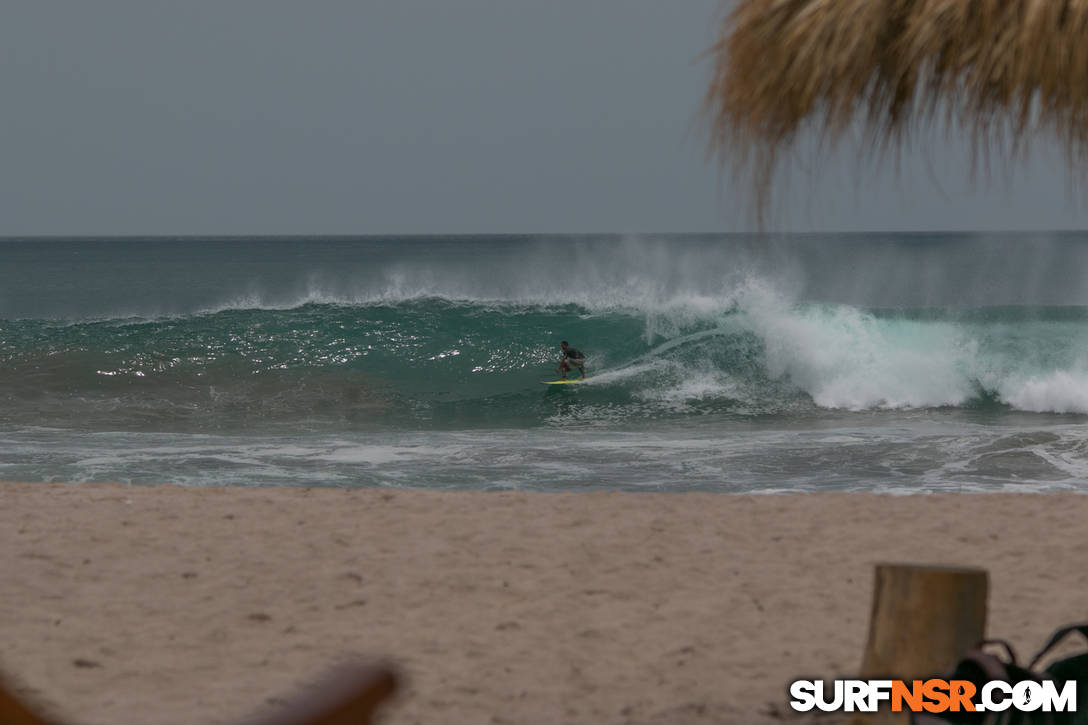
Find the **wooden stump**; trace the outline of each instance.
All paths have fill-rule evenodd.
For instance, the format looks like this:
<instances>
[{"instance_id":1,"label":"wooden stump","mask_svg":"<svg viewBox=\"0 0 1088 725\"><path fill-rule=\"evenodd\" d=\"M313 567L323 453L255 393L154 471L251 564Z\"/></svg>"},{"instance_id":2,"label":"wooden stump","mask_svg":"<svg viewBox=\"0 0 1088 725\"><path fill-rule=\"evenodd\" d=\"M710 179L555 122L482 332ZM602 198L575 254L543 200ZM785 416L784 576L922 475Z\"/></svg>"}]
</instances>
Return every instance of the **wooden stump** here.
<instances>
[{"instance_id":1,"label":"wooden stump","mask_svg":"<svg viewBox=\"0 0 1088 725\"><path fill-rule=\"evenodd\" d=\"M984 639L987 609L988 577L986 570L980 568L879 564L876 569L872 610L868 639L860 674L861 679L923 679L948 670L970 649ZM856 715L850 720L851 725L901 724L908 722L908 714L887 711L869 715Z\"/></svg>"}]
</instances>

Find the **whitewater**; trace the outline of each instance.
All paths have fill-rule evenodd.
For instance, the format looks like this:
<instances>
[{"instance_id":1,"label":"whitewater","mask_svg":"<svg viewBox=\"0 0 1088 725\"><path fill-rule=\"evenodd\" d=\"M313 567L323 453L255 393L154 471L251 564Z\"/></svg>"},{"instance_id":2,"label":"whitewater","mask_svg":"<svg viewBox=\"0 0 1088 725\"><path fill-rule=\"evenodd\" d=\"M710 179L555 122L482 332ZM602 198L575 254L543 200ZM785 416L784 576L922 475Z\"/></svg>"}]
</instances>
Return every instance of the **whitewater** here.
<instances>
[{"instance_id":1,"label":"whitewater","mask_svg":"<svg viewBox=\"0 0 1088 725\"><path fill-rule=\"evenodd\" d=\"M0 479L232 485L367 486L535 490L890 491L1084 490L1088 469L1088 233L1055 234L709 235L287 238L8 239L0 243ZM539 383L554 378L561 339L590 355L587 383L558 389Z\"/></svg>"}]
</instances>

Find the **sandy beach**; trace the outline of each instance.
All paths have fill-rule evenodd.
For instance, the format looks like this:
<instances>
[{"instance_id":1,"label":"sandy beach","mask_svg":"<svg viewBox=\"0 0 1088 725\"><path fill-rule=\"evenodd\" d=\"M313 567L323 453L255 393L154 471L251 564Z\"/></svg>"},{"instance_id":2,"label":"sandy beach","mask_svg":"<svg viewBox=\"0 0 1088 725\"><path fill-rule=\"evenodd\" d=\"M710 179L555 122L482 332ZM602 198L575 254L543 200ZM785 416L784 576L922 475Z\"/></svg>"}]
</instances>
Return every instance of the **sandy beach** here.
<instances>
[{"instance_id":1,"label":"sandy beach","mask_svg":"<svg viewBox=\"0 0 1088 725\"><path fill-rule=\"evenodd\" d=\"M864 494L797 495L444 493L403 490L142 487L90 484L0 483L0 666L15 690L70 723L227 723L274 707L337 662L357 654L389 659L408 681L383 723L770 723L788 719L785 684L798 677L855 674L866 636L874 562L891 561L985 566L991 572L990 634L1008 638L1027 654L1058 624L1085 618L1088 497L1076 495L946 495L895 497Z\"/></svg>"}]
</instances>

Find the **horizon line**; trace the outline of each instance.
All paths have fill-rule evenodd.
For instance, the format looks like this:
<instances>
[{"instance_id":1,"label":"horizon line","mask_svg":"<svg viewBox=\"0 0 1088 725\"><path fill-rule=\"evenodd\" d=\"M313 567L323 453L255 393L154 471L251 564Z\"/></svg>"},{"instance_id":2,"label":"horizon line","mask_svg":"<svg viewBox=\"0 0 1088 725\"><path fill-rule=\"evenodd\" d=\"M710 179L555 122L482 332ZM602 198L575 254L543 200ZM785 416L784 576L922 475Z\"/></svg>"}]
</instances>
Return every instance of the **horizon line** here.
<instances>
[{"instance_id":1,"label":"horizon line","mask_svg":"<svg viewBox=\"0 0 1088 725\"><path fill-rule=\"evenodd\" d=\"M83 234L0 234L0 241L97 240L234 239L344 239L478 238L543 237L639 237L667 236L676 237L745 237L802 236L929 235L962 235L1069 234L1087 232L1088 228L981 229L855 230L768 231L665 231L631 232L618 231L606 232L535 232L531 231L491 232L400 232L378 233L372 232L350 233L341 232L333 233L308 232L302 233L134 233L112 234L105 233Z\"/></svg>"}]
</instances>

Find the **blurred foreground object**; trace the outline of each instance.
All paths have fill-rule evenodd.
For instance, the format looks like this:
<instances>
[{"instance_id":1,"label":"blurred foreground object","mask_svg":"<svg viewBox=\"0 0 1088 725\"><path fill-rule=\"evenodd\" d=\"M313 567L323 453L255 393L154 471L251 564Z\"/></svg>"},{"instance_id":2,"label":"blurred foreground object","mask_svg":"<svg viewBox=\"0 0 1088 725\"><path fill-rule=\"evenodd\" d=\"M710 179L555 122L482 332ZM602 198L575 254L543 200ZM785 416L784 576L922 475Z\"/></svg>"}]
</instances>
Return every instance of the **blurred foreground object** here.
<instances>
[{"instance_id":1,"label":"blurred foreground object","mask_svg":"<svg viewBox=\"0 0 1088 725\"><path fill-rule=\"evenodd\" d=\"M0 684L0 725L50 725L50 721L38 716L12 695Z\"/></svg>"},{"instance_id":2,"label":"blurred foreground object","mask_svg":"<svg viewBox=\"0 0 1088 725\"><path fill-rule=\"evenodd\" d=\"M910 132L941 118L969 132L976 154L993 150L1013 156L1025 147L1029 133L1052 133L1065 148L1070 170L1083 170L1088 157L1088 0L742 0L725 21L712 51L715 68L704 106L711 123L711 148L721 161L733 160L738 176L752 175L757 212L762 223L773 175L802 130L812 128L821 140L836 142L856 122L864 127L868 143L859 151L863 155L901 146Z\"/></svg>"},{"instance_id":3,"label":"blurred foreground object","mask_svg":"<svg viewBox=\"0 0 1088 725\"><path fill-rule=\"evenodd\" d=\"M389 667L377 665L349 665L337 669L304 694L288 701L283 710L272 715L245 721L247 725L366 725L371 722L374 711L397 690L397 678ZM0 725L60 725L57 720L40 717L0 685Z\"/></svg>"}]
</instances>

